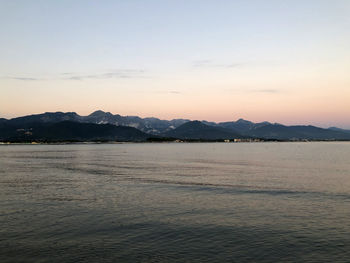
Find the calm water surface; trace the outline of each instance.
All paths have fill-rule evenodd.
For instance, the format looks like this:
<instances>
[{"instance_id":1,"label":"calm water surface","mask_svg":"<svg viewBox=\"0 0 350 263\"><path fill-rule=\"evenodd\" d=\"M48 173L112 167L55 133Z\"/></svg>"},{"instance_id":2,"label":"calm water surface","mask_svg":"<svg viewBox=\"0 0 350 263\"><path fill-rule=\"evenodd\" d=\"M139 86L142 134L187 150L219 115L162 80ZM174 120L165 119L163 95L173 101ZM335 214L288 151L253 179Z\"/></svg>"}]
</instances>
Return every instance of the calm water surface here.
<instances>
[{"instance_id":1,"label":"calm water surface","mask_svg":"<svg viewBox=\"0 0 350 263\"><path fill-rule=\"evenodd\" d=\"M350 262L350 143L334 142L328 143L207 143L177 144L173 143L155 144L56 145L13 145L0 147L0 262Z\"/></svg>"}]
</instances>

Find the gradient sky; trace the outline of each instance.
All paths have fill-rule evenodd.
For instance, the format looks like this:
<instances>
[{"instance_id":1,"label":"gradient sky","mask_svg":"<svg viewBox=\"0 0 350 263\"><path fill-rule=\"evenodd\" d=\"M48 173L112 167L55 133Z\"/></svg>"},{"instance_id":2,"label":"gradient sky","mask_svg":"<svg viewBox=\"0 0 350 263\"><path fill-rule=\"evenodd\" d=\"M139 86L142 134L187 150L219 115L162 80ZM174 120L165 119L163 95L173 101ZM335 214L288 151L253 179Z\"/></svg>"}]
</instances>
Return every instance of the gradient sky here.
<instances>
[{"instance_id":1,"label":"gradient sky","mask_svg":"<svg viewBox=\"0 0 350 263\"><path fill-rule=\"evenodd\" d=\"M50 1L46 0L0 0L0 117L10 118L22 115L51 111L74 111L82 115L86 115L98 109L124 115L154 116L164 119L185 118L215 121L228 121L243 118L256 122L265 120L287 124L311 124L324 127L333 126L350 128L350 0L344 0L255 0L142 0L105 1L71 0Z\"/></svg>"}]
</instances>

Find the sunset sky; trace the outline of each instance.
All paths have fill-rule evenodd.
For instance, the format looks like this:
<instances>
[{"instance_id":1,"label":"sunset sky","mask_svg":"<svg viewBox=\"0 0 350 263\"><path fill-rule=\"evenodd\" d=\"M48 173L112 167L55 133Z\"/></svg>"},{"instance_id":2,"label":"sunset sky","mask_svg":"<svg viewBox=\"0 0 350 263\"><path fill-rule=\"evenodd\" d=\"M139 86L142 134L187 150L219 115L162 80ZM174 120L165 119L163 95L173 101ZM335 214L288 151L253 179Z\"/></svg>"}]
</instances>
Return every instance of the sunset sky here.
<instances>
[{"instance_id":1,"label":"sunset sky","mask_svg":"<svg viewBox=\"0 0 350 263\"><path fill-rule=\"evenodd\" d=\"M350 0L265 0L241 0L124 0L114 1L62 0L58 1L38 0L0 0L0 117L8 118L37 113L59 111L74 111L84 116L98 109L122 115L137 115L143 117L157 117L163 119L184 118L214 121L230 121L242 118L257 122L266 121L288 124L310 124L324 127L335 126L350 129Z\"/></svg>"}]
</instances>

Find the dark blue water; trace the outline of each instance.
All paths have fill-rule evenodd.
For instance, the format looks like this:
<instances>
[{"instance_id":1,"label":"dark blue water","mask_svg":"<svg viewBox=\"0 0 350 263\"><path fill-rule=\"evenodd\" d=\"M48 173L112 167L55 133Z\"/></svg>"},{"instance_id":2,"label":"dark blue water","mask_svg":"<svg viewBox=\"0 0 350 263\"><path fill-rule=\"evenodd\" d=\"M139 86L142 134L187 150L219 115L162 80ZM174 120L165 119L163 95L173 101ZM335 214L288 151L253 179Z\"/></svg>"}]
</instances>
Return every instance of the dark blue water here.
<instances>
[{"instance_id":1,"label":"dark blue water","mask_svg":"<svg viewBox=\"0 0 350 263\"><path fill-rule=\"evenodd\" d=\"M0 146L0 262L350 262L350 143L263 143L121 144L99 145L14 145Z\"/></svg>"}]
</instances>

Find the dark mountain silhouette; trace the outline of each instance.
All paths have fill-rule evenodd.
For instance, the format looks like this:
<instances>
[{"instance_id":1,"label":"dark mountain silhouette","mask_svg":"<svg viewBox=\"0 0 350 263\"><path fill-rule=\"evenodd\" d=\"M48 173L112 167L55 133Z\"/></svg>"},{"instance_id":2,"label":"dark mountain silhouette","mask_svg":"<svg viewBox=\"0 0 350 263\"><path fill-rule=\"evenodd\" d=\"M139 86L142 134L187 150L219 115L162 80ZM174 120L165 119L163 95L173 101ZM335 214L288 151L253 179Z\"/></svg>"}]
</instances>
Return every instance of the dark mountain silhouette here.
<instances>
[{"instance_id":1,"label":"dark mountain silhouette","mask_svg":"<svg viewBox=\"0 0 350 263\"><path fill-rule=\"evenodd\" d=\"M346 133L350 133L350 130L338 128L336 127L331 127L327 129L329 129L329 130L341 132Z\"/></svg>"},{"instance_id":2,"label":"dark mountain silhouette","mask_svg":"<svg viewBox=\"0 0 350 263\"><path fill-rule=\"evenodd\" d=\"M20 142L23 141L80 141L144 141L151 136L150 135L132 127L118 126L107 124L101 124L101 125L90 123L83 123L68 121L62 121L64 122L48 123L26 123L21 125L13 123L4 123L0 124L0 141Z\"/></svg>"},{"instance_id":3,"label":"dark mountain silhouette","mask_svg":"<svg viewBox=\"0 0 350 263\"><path fill-rule=\"evenodd\" d=\"M21 125L29 123L52 123L66 121L73 121L78 122L82 121L82 117L76 113L74 112L66 112L68 113L60 112L46 112L46 113L31 115L15 118L8 120L9 123L15 125Z\"/></svg>"},{"instance_id":4,"label":"dark mountain silhouette","mask_svg":"<svg viewBox=\"0 0 350 263\"><path fill-rule=\"evenodd\" d=\"M305 139L310 140L341 140L350 139L350 135L342 132L319 128L314 126L286 126L279 124L269 124L247 131L245 134L255 137L267 139L290 140L301 140Z\"/></svg>"},{"instance_id":5,"label":"dark mountain silhouette","mask_svg":"<svg viewBox=\"0 0 350 263\"><path fill-rule=\"evenodd\" d=\"M172 137L180 139L201 139L208 140L227 139L242 138L242 136L230 130L224 128L207 125L199 121L191 121L184 124L173 130L163 134L163 136L168 137Z\"/></svg>"},{"instance_id":6,"label":"dark mountain silhouette","mask_svg":"<svg viewBox=\"0 0 350 263\"><path fill-rule=\"evenodd\" d=\"M271 124L269 122L255 123L242 119L238 119L240 120L229 122L222 122L217 124L217 126L233 130L240 133L246 133L251 130Z\"/></svg>"},{"instance_id":7,"label":"dark mountain silhouette","mask_svg":"<svg viewBox=\"0 0 350 263\"><path fill-rule=\"evenodd\" d=\"M39 114L20 117L7 120L2 118L0 120L0 135L2 139L7 138L18 138L19 132L12 132L17 129L28 129L36 127L35 136L40 134L39 128L45 129L48 134L42 134L42 138L46 137L49 138L48 130L48 126L58 123L67 121L85 124L108 124L111 126L102 126L104 130L107 127L119 127L123 126L135 128L148 136L157 135L177 138L213 140L217 139L250 138L285 140L350 140L350 131L333 127L326 129L320 128L313 126L287 126L280 124L274 124L267 122L256 123L241 119L235 121L218 123L203 121L190 121L185 119L163 120L155 118L141 118L137 116L123 116L98 110L87 116L81 116L74 112L50 112ZM91 133L86 138L81 134L76 134L71 138L81 138L78 140L93 140L93 138L115 138L113 134L103 135L99 134L103 130L93 130L91 127ZM139 137L133 135L128 137L122 137L123 140L138 140ZM84 126L76 126L70 125L71 129L79 129ZM35 137L29 137L30 131L26 130L27 134L25 138L32 139ZM4 137L4 131L8 131L7 137ZM92 131L97 132L94 136Z\"/></svg>"},{"instance_id":8,"label":"dark mountain silhouette","mask_svg":"<svg viewBox=\"0 0 350 263\"><path fill-rule=\"evenodd\" d=\"M184 123L190 121L183 119L175 119L170 121L166 120L162 120L155 118L142 118L135 116L122 116L118 114L114 115L109 112L98 110L87 116L81 116L74 112L69 112L65 113L61 112L47 112L42 114L30 115L16 118L9 120L12 123L17 124L32 123L36 122L51 123L65 121L71 121L88 123L103 124L111 124L119 126L127 126L136 128L144 132L154 134L159 134L173 129Z\"/></svg>"}]
</instances>

